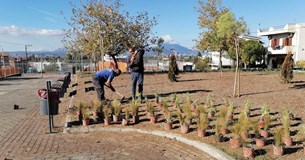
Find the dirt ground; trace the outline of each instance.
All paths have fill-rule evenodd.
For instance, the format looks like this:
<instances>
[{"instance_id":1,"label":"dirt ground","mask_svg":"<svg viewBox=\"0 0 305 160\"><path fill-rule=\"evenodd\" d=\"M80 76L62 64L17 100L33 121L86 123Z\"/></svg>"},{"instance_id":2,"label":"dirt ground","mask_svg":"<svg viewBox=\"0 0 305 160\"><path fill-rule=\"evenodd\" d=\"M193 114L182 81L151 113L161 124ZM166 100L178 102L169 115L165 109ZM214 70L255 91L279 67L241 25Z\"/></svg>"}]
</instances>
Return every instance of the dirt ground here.
<instances>
[{"instance_id":1,"label":"dirt ground","mask_svg":"<svg viewBox=\"0 0 305 160\"><path fill-rule=\"evenodd\" d=\"M167 74L145 74L144 81L144 96L147 96L151 101L155 93L170 101L172 94L177 93L182 99L186 97L186 94L191 94L193 99L198 99L200 103L205 102L207 95L210 94L214 95L215 105L219 106L223 104L223 97L233 101L236 107L235 113L237 114L247 100L251 101L251 115L253 115L251 119L255 120L259 118L261 105L265 104L268 105L272 114L271 130L280 123L279 119L282 111L287 106L292 113L292 122L291 133L294 143L293 147L287 147L284 155L279 159L297 159L304 157L303 148L299 139L296 128L302 123L305 112L304 108L305 102L304 94L305 94L305 73L295 73L292 83L288 84L283 84L280 79L278 72L241 72L240 82L240 97L232 97L233 93L234 76L234 72L223 72L221 78L219 72L197 72L195 73L183 73L180 75L179 82L170 82L167 78ZM196 126L192 124L190 133L183 135L186 137L208 143L222 150L238 159L242 157L242 149L231 149L228 142L217 142L216 138L213 134L213 127L209 128L210 135L204 138L197 138ZM76 100L84 100L89 101L97 98L95 91L85 92L85 87L93 87L92 83L83 84L86 81L90 81L91 77L78 77L77 81L78 85L78 90L76 96ZM131 83L129 74L124 74L114 79L113 84L117 91L130 98ZM162 114L159 115L159 124L149 124L144 112L145 108L143 103L141 108L142 112L141 123L127 127L163 130L161 122L163 118ZM254 147L255 151L255 157L259 159L277 159L280 157L274 157L272 149L272 144L260 148ZM107 98L111 100L120 98L120 96L110 91L110 89L105 88ZM171 132L176 133L180 133L179 125L175 123L174 128ZM119 124L113 127L121 127ZM270 137L270 142L274 139Z\"/></svg>"}]
</instances>

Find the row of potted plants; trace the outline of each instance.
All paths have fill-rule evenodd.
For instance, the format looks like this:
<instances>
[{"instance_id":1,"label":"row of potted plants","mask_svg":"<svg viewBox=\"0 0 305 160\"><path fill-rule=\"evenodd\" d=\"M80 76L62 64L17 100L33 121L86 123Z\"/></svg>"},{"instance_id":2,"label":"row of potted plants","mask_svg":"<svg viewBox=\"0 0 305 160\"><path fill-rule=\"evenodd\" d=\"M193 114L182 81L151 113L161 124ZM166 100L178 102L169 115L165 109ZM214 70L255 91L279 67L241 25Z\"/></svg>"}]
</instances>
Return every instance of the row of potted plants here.
<instances>
[{"instance_id":1,"label":"row of potted plants","mask_svg":"<svg viewBox=\"0 0 305 160\"><path fill-rule=\"evenodd\" d=\"M244 156L249 158L253 158L253 141L257 147L263 147L265 144L265 139L271 136L268 133L273 132L274 148L274 155L283 155L283 149L282 144L288 146L292 146L292 140L290 136L290 114L287 108L283 110L281 118L282 125L270 131L271 116L267 105L263 105L261 108L261 114L258 122L251 118L251 103L247 100L244 106L242 106L238 116L236 116L235 107L233 103L225 100L224 104L216 108L212 95L208 95L204 103L200 104L198 100L193 101L190 95L188 94L183 102L180 97L173 93L171 100L161 99L157 94L155 97L155 101L153 102L146 99L145 104L147 115L151 123L156 123L157 121L156 112L161 112L165 121L163 125L165 130L171 130L174 121L178 121L180 125L181 133L189 133L189 126L195 122L199 138L200 137L204 137L206 132L210 127L221 142L224 136L230 136L230 143L232 148L240 148L242 145L245 151ZM139 116L138 114L140 105L136 99L130 103L123 106L116 100L115 100L105 106L97 102L93 102L91 103L93 111L103 111L104 123L109 126L110 122L110 116L113 115L113 122L118 122L119 118L122 122L122 125L128 125L131 114L133 124L139 123ZM87 107L83 103L83 119L89 115L88 111L91 107ZM249 132L253 133L255 140L249 138ZM274 147L279 147L282 149L277 149ZM282 151L277 153L276 150ZM96 115L92 114L94 118Z\"/></svg>"}]
</instances>

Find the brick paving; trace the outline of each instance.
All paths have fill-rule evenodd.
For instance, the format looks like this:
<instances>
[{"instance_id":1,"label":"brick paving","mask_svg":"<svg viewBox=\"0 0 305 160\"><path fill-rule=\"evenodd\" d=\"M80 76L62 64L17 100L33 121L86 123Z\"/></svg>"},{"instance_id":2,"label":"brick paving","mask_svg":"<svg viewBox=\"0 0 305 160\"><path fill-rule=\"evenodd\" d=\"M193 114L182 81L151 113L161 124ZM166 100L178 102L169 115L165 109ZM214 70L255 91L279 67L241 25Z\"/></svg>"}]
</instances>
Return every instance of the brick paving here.
<instances>
[{"instance_id":1,"label":"brick paving","mask_svg":"<svg viewBox=\"0 0 305 160\"><path fill-rule=\"evenodd\" d=\"M175 140L151 135L136 133L106 132L68 134L62 133L64 123L65 115L61 114L54 117L54 121L56 128L52 129L58 133L49 134L48 121L48 117L39 114L39 100L36 93L39 88L44 88L46 79L49 78L56 78L56 76L39 79L31 79L0 81L0 94L1 98L0 113L0 159L90 159L186 159L213 159L194 147L184 144ZM12 105L18 103L22 109L14 110ZM62 114L67 103L60 104ZM64 98L63 102L69 101Z\"/></svg>"}]
</instances>

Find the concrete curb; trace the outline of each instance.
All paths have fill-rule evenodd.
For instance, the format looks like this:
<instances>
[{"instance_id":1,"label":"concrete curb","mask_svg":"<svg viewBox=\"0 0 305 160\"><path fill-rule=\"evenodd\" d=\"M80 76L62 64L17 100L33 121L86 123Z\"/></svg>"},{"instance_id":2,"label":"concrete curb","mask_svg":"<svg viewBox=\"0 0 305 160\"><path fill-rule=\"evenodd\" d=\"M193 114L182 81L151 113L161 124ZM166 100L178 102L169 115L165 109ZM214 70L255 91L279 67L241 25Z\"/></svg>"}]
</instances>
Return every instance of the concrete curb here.
<instances>
[{"instance_id":1,"label":"concrete curb","mask_svg":"<svg viewBox=\"0 0 305 160\"><path fill-rule=\"evenodd\" d=\"M97 128L85 127L84 126L80 128L65 128L63 132L66 133L79 133L98 132L135 132L144 134L148 134L157 136L164 137L177 140L178 141L187 144L196 148L204 152L210 156L216 159L221 160L233 160L235 159L231 157L219 149L205 143L185 138L177 134L170 133L162 131L152 130L154 131L149 131L141 129L125 128L121 128L101 127Z\"/></svg>"}]
</instances>

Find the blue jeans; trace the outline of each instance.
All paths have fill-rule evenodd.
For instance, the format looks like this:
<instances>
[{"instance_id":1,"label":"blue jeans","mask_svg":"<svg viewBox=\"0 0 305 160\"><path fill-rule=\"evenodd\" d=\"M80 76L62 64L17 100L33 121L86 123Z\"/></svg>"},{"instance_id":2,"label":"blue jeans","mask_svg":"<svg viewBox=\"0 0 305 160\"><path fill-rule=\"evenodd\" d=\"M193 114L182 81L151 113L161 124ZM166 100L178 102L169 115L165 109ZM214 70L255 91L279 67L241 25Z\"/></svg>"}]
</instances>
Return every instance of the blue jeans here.
<instances>
[{"instance_id":1,"label":"blue jeans","mask_svg":"<svg viewBox=\"0 0 305 160\"><path fill-rule=\"evenodd\" d=\"M132 89L131 92L132 90L132 98L135 99L136 97L136 86L138 86L138 92L141 99L143 98L143 87L144 73L140 72L131 72Z\"/></svg>"}]
</instances>

